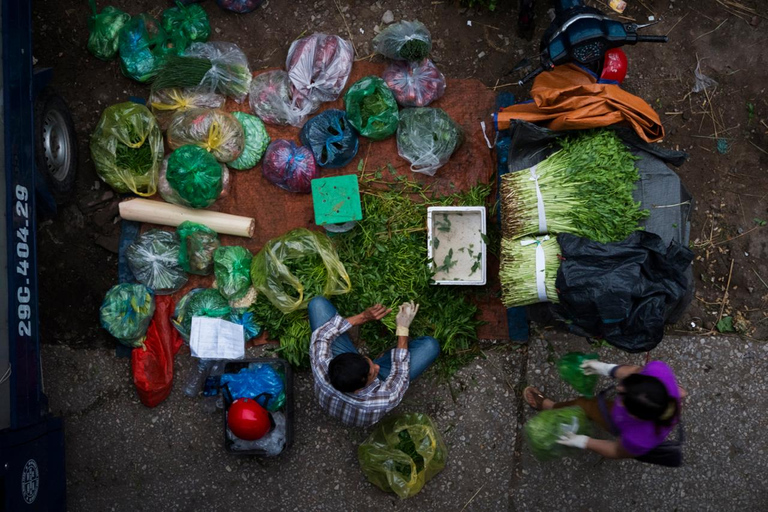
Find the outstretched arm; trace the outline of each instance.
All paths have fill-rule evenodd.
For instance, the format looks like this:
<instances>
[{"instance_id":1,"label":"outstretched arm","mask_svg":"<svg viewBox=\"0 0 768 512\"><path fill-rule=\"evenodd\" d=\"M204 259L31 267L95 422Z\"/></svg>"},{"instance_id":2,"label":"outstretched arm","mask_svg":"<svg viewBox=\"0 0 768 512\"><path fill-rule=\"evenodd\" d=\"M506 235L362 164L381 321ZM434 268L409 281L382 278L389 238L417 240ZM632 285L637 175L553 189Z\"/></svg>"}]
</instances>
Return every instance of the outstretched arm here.
<instances>
[{"instance_id":1,"label":"outstretched arm","mask_svg":"<svg viewBox=\"0 0 768 512\"><path fill-rule=\"evenodd\" d=\"M380 320L392 311L381 304L376 304L373 306L368 308L360 314L347 318L347 320L352 326L361 325L370 321Z\"/></svg>"}]
</instances>

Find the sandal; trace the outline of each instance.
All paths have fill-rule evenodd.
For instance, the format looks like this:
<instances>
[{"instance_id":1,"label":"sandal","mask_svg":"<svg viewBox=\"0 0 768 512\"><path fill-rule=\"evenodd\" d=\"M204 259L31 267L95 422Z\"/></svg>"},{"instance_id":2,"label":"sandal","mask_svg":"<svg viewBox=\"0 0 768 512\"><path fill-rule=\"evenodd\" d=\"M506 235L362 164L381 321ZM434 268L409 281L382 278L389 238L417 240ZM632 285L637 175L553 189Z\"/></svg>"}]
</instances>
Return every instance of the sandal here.
<instances>
[{"instance_id":1,"label":"sandal","mask_svg":"<svg viewBox=\"0 0 768 512\"><path fill-rule=\"evenodd\" d=\"M538 411L543 410L543 403L546 398L538 389L532 386L529 386L524 389L523 394L523 398L525 399L529 406Z\"/></svg>"}]
</instances>

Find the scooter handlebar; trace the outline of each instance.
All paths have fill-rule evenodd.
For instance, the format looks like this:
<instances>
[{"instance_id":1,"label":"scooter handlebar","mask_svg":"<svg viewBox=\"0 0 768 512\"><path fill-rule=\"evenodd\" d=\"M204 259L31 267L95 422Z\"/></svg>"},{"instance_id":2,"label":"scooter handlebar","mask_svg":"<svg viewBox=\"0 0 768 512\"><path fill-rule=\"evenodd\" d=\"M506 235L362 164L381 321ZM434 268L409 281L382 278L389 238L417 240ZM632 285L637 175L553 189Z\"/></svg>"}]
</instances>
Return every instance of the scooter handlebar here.
<instances>
[{"instance_id":1,"label":"scooter handlebar","mask_svg":"<svg viewBox=\"0 0 768 512\"><path fill-rule=\"evenodd\" d=\"M541 73L546 70L541 66L539 66L524 77L518 82L518 86L521 86L530 81Z\"/></svg>"},{"instance_id":2,"label":"scooter handlebar","mask_svg":"<svg viewBox=\"0 0 768 512\"><path fill-rule=\"evenodd\" d=\"M641 35L637 34L637 42L647 42L664 43L668 42L668 37L665 35L661 36L657 35Z\"/></svg>"}]
</instances>

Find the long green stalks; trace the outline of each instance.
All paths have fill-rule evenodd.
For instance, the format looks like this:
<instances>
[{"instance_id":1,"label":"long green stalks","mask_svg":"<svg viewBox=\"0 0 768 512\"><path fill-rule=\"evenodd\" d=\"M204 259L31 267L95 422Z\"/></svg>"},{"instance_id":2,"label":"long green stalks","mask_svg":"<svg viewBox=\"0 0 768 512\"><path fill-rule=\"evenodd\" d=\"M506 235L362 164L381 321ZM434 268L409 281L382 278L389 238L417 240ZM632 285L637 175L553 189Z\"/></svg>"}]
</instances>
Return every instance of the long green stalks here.
<instances>
[{"instance_id":1,"label":"long green stalks","mask_svg":"<svg viewBox=\"0 0 768 512\"><path fill-rule=\"evenodd\" d=\"M539 244L543 250L545 260L544 271L544 281L547 301L555 303L559 302L555 286L555 281L560 264L559 255L560 249L559 245L554 237L539 237L514 240L502 239L502 259L500 269L500 278L502 289L502 301L506 307L522 306L541 302L538 292L537 283L536 252Z\"/></svg>"}]
</instances>

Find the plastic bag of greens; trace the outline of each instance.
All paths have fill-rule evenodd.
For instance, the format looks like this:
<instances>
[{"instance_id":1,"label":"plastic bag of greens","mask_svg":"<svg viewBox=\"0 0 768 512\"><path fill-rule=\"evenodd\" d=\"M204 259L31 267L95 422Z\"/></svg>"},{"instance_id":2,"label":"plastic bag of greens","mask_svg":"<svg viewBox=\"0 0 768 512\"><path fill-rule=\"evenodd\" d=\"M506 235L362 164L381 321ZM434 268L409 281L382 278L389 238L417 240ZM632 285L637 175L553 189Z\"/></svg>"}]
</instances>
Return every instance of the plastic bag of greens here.
<instances>
[{"instance_id":1,"label":"plastic bag of greens","mask_svg":"<svg viewBox=\"0 0 768 512\"><path fill-rule=\"evenodd\" d=\"M588 435L590 430L588 417L582 408L575 406L565 408L546 410L540 412L525 423L524 428L525 436L535 457L541 461L554 460L580 451L581 450L557 443L558 439L568 430L581 435Z\"/></svg>"},{"instance_id":2,"label":"plastic bag of greens","mask_svg":"<svg viewBox=\"0 0 768 512\"><path fill-rule=\"evenodd\" d=\"M352 289L349 277L329 238L321 233L300 228L291 231L281 237L270 240L252 260L251 275L253 286L268 299L273 305L285 314L306 307L313 296L322 295L326 297L348 293ZM305 293L307 286L317 289L317 293ZM312 264L302 266L306 261ZM315 281L308 284L308 280ZM300 277L305 278L303 283Z\"/></svg>"},{"instance_id":3,"label":"plastic bag of greens","mask_svg":"<svg viewBox=\"0 0 768 512\"><path fill-rule=\"evenodd\" d=\"M261 325L257 324L254 314L246 308L232 308L229 316L227 320L233 323L243 326L244 338L245 342L247 342L254 338L260 336L263 330Z\"/></svg>"},{"instance_id":4,"label":"plastic bag of greens","mask_svg":"<svg viewBox=\"0 0 768 512\"><path fill-rule=\"evenodd\" d=\"M425 59L420 62L395 61L384 71L383 78L396 97L398 104L405 107L424 107L443 96L446 86L445 78L430 59Z\"/></svg>"},{"instance_id":5,"label":"plastic bag of greens","mask_svg":"<svg viewBox=\"0 0 768 512\"><path fill-rule=\"evenodd\" d=\"M157 20L148 14L142 13L128 21L119 33L119 50L121 70L125 76L140 82L147 82L155 77L164 64L169 54L175 53L175 49L167 47L167 35Z\"/></svg>"},{"instance_id":6,"label":"plastic bag of greens","mask_svg":"<svg viewBox=\"0 0 768 512\"><path fill-rule=\"evenodd\" d=\"M425 25L416 21L403 21L390 25L373 39L373 51L391 59L417 62L421 61L428 56L431 50L431 36Z\"/></svg>"},{"instance_id":7,"label":"plastic bag of greens","mask_svg":"<svg viewBox=\"0 0 768 512\"><path fill-rule=\"evenodd\" d=\"M315 111L321 103L338 99L349 77L354 59L354 49L350 42L336 35L315 34L292 42L286 61L286 67L289 77L294 88L294 97L298 96L304 102L311 104L310 111Z\"/></svg>"},{"instance_id":8,"label":"plastic bag of greens","mask_svg":"<svg viewBox=\"0 0 768 512\"><path fill-rule=\"evenodd\" d=\"M222 246L217 249L214 254L214 272L216 279L216 286L222 296L229 300L236 300L243 297L247 292L251 284L250 274L249 272L253 255L248 250L243 247L237 246Z\"/></svg>"},{"instance_id":9,"label":"plastic bag of greens","mask_svg":"<svg viewBox=\"0 0 768 512\"><path fill-rule=\"evenodd\" d=\"M413 496L421 490L425 484L444 468L447 460L447 449L437 428L428 415L415 413L409 413L390 417L382 421L365 441L358 447L358 459L362 470L370 482L385 491L393 492L403 499Z\"/></svg>"},{"instance_id":10,"label":"plastic bag of greens","mask_svg":"<svg viewBox=\"0 0 768 512\"><path fill-rule=\"evenodd\" d=\"M153 294L147 287L141 284L122 283L114 286L108 291L100 308L100 317L101 325L121 343L129 347L139 347L143 345L147 329L154 313L155 305Z\"/></svg>"},{"instance_id":11,"label":"plastic bag of greens","mask_svg":"<svg viewBox=\"0 0 768 512\"><path fill-rule=\"evenodd\" d=\"M311 119L305 124L300 133L300 139L303 145L310 148L318 165L322 167L339 168L349 164L358 152L358 134L348 121L344 111L331 109L324 111Z\"/></svg>"},{"instance_id":12,"label":"plastic bag of greens","mask_svg":"<svg viewBox=\"0 0 768 512\"><path fill-rule=\"evenodd\" d=\"M196 91L192 89L171 88L165 89L153 90L149 99L150 107L161 129L166 130L172 119L177 112L186 111L193 108L217 109L223 106L226 98L220 94Z\"/></svg>"},{"instance_id":13,"label":"plastic bag of greens","mask_svg":"<svg viewBox=\"0 0 768 512\"><path fill-rule=\"evenodd\" d=\"M221 376L220 384L229 388L232 399L245 398L255 399L263 407L272 412L279 410L284 406L286 400L284 378L269 364L256 363L241 369L237 374L226 373Z\"/></svg>"},{"instance_id":14,"label":"plastic bag of greens","mask_svg":"<svg viewBox=\"0 0 768 512\"><path fill-rule=\"evenodd\" d=\"M185 49L191 42L204 42L208 40L211 30L208 17L205 11L201 6L194 4L185 7L181 2L177 2L177 7L173 7L165 10L162 17L162 27L166 32L176 43L177 48L182 44Z\"/></svg>"},{"instance_id":15,"label":"plastic bag of greens","mask_svg":"<svg viewBox=\"0 0 768 512\"><path fill-rule=\"evenodd\" d=\"M213 257L214 253L220 246L220 242L215 231L204 225L189 221L185 221L177 227L177 234L180 240L179 263L186 272L199 275L210 275L213 271Z\"/></svg>"},{"instance_id":16,"label":"plastic bag of greens","mask_svg":"<svg viewBox=\"0 0 768 512\"><path fill-rule=\"evenodd\" d=\"M211 205L219 196L222 190L222 165L217 162L215 157L199 146L185 145L172 152L168 159L166 171L166 178L169 184L173 189L190 208L205 208Z\"/></svg>"},{"instance_id":17,"label":"plastic bag of greens","mask_svg":"<svg viewBox=\"0 0 768 512\"><path fill-rule=\"evenodd\" d=\"M367 76L354 83L345 94L345 108L347 112L347 118L354 128L363 136L376 140L382 140L394 134L398 126L398 108L396 100L393 94L382 79L374 76Z\"/></svg>"},{"instance_id":18,"label":"plastic bag of greens","mask_svg":"<svg viewBox=\"0 0 768 512\"><path fill-rule=\"evenodd\" d=\"M287 72L280 70L264 72L254 78L250 88L249 100L252 112L267 123L282 125L291 125L299 127L303 125L310 110L311 105L307 104L299 105L292 95L290 79Z\"/></svg>"},{"instance_id":19,"label":"plastic bag of greens","mask_svg":"<svg viewBox=\"0 0 768 512\"><path fill-rule=\"evenodd\" d=\"M433 177L437 170L447 162L453 153L461 144L463 140L463 132L460 126L447 115L442 109L432 108L415 108L403 110L400 114L400 120L397 132L397 145L399 155L410 162L412 171L428 175Z\"/></svg>"},{"instance_id":20,"label":"plastic bag of greens","mask_svg":"<svg viewBox=\"0 0 768 512\"><path fill-rule=\"evenodd\" d=\"M103 113L90 139L90 151L97 173L101 179L119 193L133 192L142 196L151 196L156 192L158 179L158 170L163 157L163 143L162 134L153 116L145 106L129 102L109 106Z\"/></svg>"},{"instance_id":21,"label":"plastic bag of greens","mask_svg":"<svg viewBox=\"0 0 768 512\"><path fill-rule=\"evenodd\" d=\"M233 98L239 103L243 101L248 94L251 83L252 77L246 56L238 46L232 43L222 42L213 42L209 43L192 43L183 56L201 58L210 61L211 67L205 74L199 84L199 89L209 92L217 92Z\"/></svg>"},{"instance_id":22,"label":"plastic bag of greens","mask_svg":"<svg viewBox=\"0 0 768 512\"><path fill-rule=\"evenodd\" d=\"M190 202L183 198L175 188L168 182L167 175L168 163L173 153L170 153L163 161L161 165L157 189L163 199L167 202L187 207L192 207ZM219 166L221 173L221 191L217 198L220 199L227 196L231 180L229 169L223 164L215 163ZM215 157L209 155L215 162Z\"/></svg>"},{"instance_id":23,"label":"plastic bag of greens","mask_svg":"<svg viewBox=\"0 0 768 512\"><path fill-rule=\"evenodd\" d=\"M207 290L204 288L194 288L187 292L176 304L171 320L172 323L183 339L189 343L191 322L190 309L189 305L192 297L198 293Z\"/></svg>"},{"instance_id":24,"label":"plastic bag of greens","mask_svg":"<svg viewBox=\"0 0 768 512\"><path fill-rule=\"evenodd\" d=\"M96 4L95 0L89 0L93 15L88 20L89 37L87 46L89 51L98 58L104 60L111 60L117 55L118 49L119 32L130 19L130 15L118 9L111 6L105 7L101 13L97 13Z\"/></svg>"},{"instance_id":25,"label":"plastic bag of greens","mask_svg":"<svg viewBox=\"0 0 768 512\"><path fill-rule=\"evenodd\" d=\"M188 342L190 337L192 318L200 316L214 318L227 318L230 313L231 309L226 299L215 289L202 289L191 295L182 312L181 317L177 316L174 322L181 336Z\"/></svg>"},{"instance_id":26,"label":"plastic bag of greens","mask_svg":"<svg viewBox=\"0 0 768 512\"><path fill-rule=\"evenodd\" d=\"M179 263L180 242L176 233L157 229L152 229L142 234L126 249L126 256L129 267L138 281L160 295L171 294L182 288L189 278Z\"/></svg>"},{"instance_id":27,"label":"plastic bag of greens","mask_svg":"<svg viewBox=\"0 0 768 512\"><path fill-rule=\"evenodd\" d=\"M587 397L593 397L599 379L599 375L585 375L580 365L587 360L599 360L598 355L594 353L590 354L586 354L578 352L571 352L564 355L557 363L559 373L561 378L575 389L579 393Z\"/></svg>"},{"instance_id":28,"label":"plastic bag of greens","mask_svg":"<svg viewBox=\"0 0 768 512\"><path fill-rule=\"evenodd\" d=\"M261 119L255 116L240 112L233 112L232 115L242 124L245 136L244 149L240 156L235 160L226 164L231 168L239 170L245 170L254 167L261 159L270 141L270 137Z\"/></svg>"},{"instance_id":29,"label":"plastic bag of greens","mask_svg":"<svg viewBox=\"0 0 768 512\"><path fill-rule=\"evenodd\" d=\"M242 14L249 13L256 9L262 4L264 0L217 0L217 4L223 9Z\"/></svg>"},{"instance_id":30,"label":"plastic bag of greens","mask_svg":"<svg viewBox=\"0 0 768 512\"><path fill-rule=\"evenodd\" d=\"M172 120L167 131L168 146L172 149L176 149L184 145L193 144L199 146L213 154L219 162L225 163L230 162L239 157L243 150L245 139L243 128L239 121L229 113L220 110L196 108L177 113Z\"/></svg>"},{"instance_id":31,"label":"plastic bag of greens","mask_svg":"<svg viewBox=\"0 0 768 512\"><path fill-rule=\"evenodd\" d=\"M312 153L307 147L297 145L292 141L278 139L270 143L264 156L262 167L262 175L272 183L290 192L311 193L311 180L319 177L319 172Z\"/></svg>"}]
</instances>

